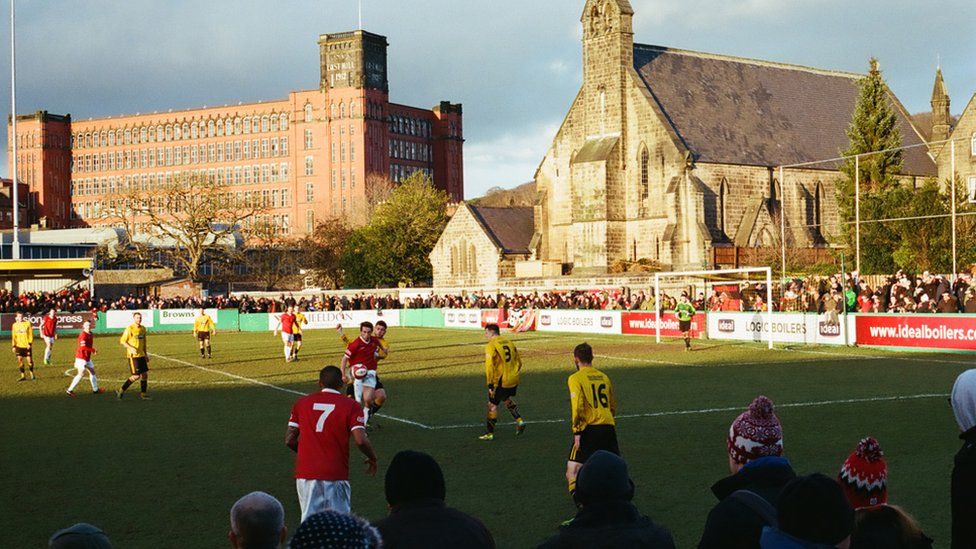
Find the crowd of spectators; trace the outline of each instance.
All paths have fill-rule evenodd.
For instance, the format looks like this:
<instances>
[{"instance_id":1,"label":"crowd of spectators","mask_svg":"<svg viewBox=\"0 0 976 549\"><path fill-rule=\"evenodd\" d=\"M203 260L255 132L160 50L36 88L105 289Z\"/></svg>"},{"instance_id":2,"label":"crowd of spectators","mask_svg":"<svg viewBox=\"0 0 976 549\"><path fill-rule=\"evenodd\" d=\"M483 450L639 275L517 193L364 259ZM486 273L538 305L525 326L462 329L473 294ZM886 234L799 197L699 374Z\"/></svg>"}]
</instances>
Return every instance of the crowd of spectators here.
<instances>
[{"instance_id":1,"label":"crowd of spectators","mask_svg":"<svg viewBox=\"0 0 976 549\"><path fill-rule=\"evenodd\" d=\"M162 298L143 295L127 295L115 299L93 298L85 288L54 292L26 292L16 295L7 290L0 290L0 312L40 313L52 308L67 312L149 309L202 308L238 309L242 313L277 312L292 304L305 311L340 311L411 308L574 309L652 311L656 308L653 289L576 290L503 294L480 291L460 294L419 293L412 297L398 297L392 294L357 293L352 295L307 295L281 294L275 297L255 297L247 295L215 296L204 298ZM825 314L848 312L877 313L976 313L976 287L970 274L962 274L955 278L925 272L918 276L912 276L900 271L893 276L862 278L857 272L794 279L773 288L772 310L788 312L814 312ZM698 311L765 311L768 307L765 283L732 283L715 286L706 298L705 292L673 291L676 295L662 292L660 310L674 310L680 295L684 295Z\"/></svg>"},{"instance_id":2,"label":"crowd of spectators","mask_svg":"<svg viewBox=\"0 0 976 549\"><path fill-rule=\"evenodd\" d=\"M716 500L702 527L698 548L753 547L764 549L842 548L847 549L931 549L933 543L916 520L902 507L889 501L887 460L879 442L871 436L860 440L834 473L798 475L784 445L784 428L769 397L757 396L720 436L724 436L730 474L710 486ZM442 547L495 548L494 536L480 519L447 505L447 486L440 464L428 454L408 450L397 453L390 461L383 481L390 514L371 522L357 516L329 510L308 516L289 538L283 507L278 499L264 492L253 492L240 498L230 510L229 541L233 547L290 548L401 548ZM633 503L636 486L622 457L603 450L594 453L580 469L573 498L578 512L538 546L543 549L587 547L638 547L672 549L676 546L669 530L644 514ZM948 499L951 518L951 548L976 547L976 425L976 368L960 373L952 388L950 401L963 443L954 460ZM55 533L48 545L53 548L91 547L111 548L107 533L84 522Z\"/></svg>"}]
</instances>

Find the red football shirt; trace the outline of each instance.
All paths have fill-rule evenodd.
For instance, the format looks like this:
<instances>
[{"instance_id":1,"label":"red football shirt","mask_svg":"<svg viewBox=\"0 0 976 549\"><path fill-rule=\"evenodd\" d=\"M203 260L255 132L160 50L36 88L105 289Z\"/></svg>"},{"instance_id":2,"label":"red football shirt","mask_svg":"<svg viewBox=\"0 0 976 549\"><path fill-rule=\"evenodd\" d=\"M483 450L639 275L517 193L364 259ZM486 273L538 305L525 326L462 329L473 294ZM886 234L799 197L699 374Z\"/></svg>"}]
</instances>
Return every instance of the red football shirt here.
<instances>
[{"instance_id":1,"label":"red football shirt","mask_svg":"<svg viewBox=\"0 0 976 549\"><path fill-rule=\"evenodd\" d=\"M284 313L279 316L281 324L282 332L286 334L291 334L295 320L295 316L287 313Z\"/></svg>"},{"instance_id":2,"label":"red football shirt","mask_svg":"<svg viewBox=\"0 0 976 549\"><path fill-rule=\"evenodd\" d=\"M50 337L54 337L56 329L57 319L49 316L45 315L43 321L42 328L41 332L43 336Z\"/></svg>"},{"instance_id":3,"label":"red football shirt","mask_svg":"<svg viewBox=\"0 0 976 549\"><path fill-rule=\"evenodd\" d=\"M369 370L377 370L377 364L376 354L378 342L377 338L371 337L369 343L363 342L361 335L351 342L347 347L345 354L349 362L349 366L361 364Z\"/></svg>"},{"instance_id":4,"label":"red football shirt","mask_svg":"<svg viewBox=\"0 0 976 549\"><path fill-rule=\"evenodd\" d=\"M320 392L311 394L301 398L293 406L288 425L299 429L299 441L295 467L295 478L330 481L349 480L349 439L353 429L364 429L364 416L362 407L353 400L331 389L325 389Z\"/></svg>"},{"instance_id":5,"label":"red football shirt","mask_svg":"<svg viewBox=\"0 0 976 549\"><path fill-rule=\"evenodd\" d=\"M93 333L87 333L83 331L80 333L77 341L78 345L75 357L81 359L88 361L91 359L93 348Z\"/></svg>"}]
</instances>

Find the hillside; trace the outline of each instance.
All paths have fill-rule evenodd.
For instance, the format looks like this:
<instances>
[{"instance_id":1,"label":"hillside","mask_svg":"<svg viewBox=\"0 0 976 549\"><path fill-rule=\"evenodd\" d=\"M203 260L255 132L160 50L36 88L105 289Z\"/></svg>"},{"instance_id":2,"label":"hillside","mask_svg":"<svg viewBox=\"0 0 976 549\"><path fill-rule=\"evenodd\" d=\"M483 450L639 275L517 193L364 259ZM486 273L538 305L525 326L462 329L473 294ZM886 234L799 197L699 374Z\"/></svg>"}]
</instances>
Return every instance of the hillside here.
<instances>
[{"instance_id":1,"label":"hillside","mask_svg":"<svg viewBox=\"0 0 976 549\"><path fill-rule=\"evenodd\" d=\"M529 182L510 189L503 189L499 187L495 187L489 190L484 196L468 200L468 202L476 205L488 207L529 207L534 206L536 199L536 190L534 182Z\"/></svg>"}]
</instances>

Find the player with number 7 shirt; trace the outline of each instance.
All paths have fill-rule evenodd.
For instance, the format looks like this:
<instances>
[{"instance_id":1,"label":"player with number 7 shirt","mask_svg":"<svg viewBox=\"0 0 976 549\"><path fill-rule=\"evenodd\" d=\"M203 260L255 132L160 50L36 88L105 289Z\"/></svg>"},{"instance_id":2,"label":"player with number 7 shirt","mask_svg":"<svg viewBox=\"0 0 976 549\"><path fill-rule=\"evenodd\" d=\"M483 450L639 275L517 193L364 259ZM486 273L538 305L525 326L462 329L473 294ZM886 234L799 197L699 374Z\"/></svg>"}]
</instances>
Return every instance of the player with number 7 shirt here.
<instances>
[{"instance_id":1,"label":"player with number 7 shirt","mask_svg":"<svg viewBox=\"0 0 976 549\"><path fill-rule=\"evenodd\" d=\"M593 351L588 343L580 343L574 350L574 363L577 371L569 377L568 382L571 404L571 422L573 433L573 442L567 464L566 476L570 494L575 495L577 474L582 466L592 454L600 450L605 450L620 456L615 429L616 403L612 383L607 375L593 367Z\"/></svg>"},{"instance_id":2,"label":"player with number 7 shirt","mask_svg":"<svg viewBox=\"0 0 976 549\"><path fill-rule=\"evenodd\" d=\"M295 464L296 487L303 521L310 516L329 509L348 514L351 509L351 490L349 482L349 439L351 435L360 452L365 456L366 471L367 475L375 475L377 468L377 458L366 433L363 409L356 402L342 395L343 379L341 370L335 366L327 366L319 372L318 384L321 390L298 399L291 410L284 444L297 453Z\"/></svg>"}]
</instances>

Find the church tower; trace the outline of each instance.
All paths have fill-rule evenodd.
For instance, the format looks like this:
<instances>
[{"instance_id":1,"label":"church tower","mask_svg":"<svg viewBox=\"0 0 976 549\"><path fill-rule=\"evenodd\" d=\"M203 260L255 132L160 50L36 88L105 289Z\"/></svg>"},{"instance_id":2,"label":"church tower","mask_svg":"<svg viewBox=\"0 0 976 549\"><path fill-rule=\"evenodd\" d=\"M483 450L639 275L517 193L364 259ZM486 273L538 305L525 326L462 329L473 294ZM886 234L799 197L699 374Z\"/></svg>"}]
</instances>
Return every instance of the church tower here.
<instances>
[{"instance_id":1,"label":"church tower","mask_svg":"<svg viewBox=\"0 0 976 549\"><path fill-rule=\"evenodd\" d=\"M581 18L583 29L583 91L586 103L586 138L602 137L619 134L623 124L624 93L627 71L633 67L633 28L632 23L634 11L628 0L588 0Z\"/></svg>"},{"instance_id":2,"label":"church tower","mask_svg":"<svg viewBox=\"0 0 976 549\"><path fill-rule=\"evenodd\" d=\"M943 141L948 139L951 130L950 103L950 99L946 89L940 66L937 70L931 101L932 113L932 141ZM934 147L941 149L942 145L940 142Z\"/></svg>"}]
</instances>

